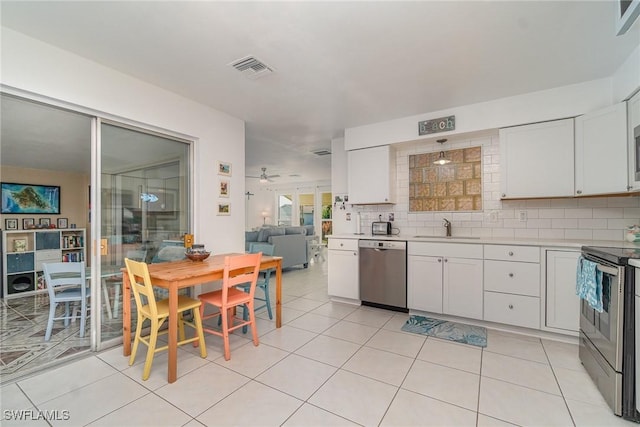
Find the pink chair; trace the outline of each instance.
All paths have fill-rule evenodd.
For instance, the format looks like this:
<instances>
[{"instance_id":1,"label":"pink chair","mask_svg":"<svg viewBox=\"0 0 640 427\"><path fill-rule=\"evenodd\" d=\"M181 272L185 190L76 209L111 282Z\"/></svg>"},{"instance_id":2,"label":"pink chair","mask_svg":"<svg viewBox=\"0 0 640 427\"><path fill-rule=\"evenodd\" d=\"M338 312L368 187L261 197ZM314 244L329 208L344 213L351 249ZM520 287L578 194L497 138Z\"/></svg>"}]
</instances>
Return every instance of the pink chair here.
<instances>
[{"instance_id":1,"label":"pink chair","mask_svg":"<svg viewBox=\"0 0 640 427\"><path fill-rule=\"evenodd\" d=\"M252 331L254 345L258 347L259 343L255 319L254 304L254 297L262 255L262 252L255 254L250 254L225 257L222 289L202 294L198 296L201 302L200 313L203 320L219 316L221 316L221 331L207 328L203 328L205 332L224 337L224 354L225 360L230 360L229 333L236 329L249 325ZM236 307L246 305L249 315L249 321L235 317ZM204 312L205 304L213 305L220 310L216 313L205 316ZM246 283L250 284L248 293L235 287ZM194 341L194 346L198 345Z\"/></svg>"}]
</instances>

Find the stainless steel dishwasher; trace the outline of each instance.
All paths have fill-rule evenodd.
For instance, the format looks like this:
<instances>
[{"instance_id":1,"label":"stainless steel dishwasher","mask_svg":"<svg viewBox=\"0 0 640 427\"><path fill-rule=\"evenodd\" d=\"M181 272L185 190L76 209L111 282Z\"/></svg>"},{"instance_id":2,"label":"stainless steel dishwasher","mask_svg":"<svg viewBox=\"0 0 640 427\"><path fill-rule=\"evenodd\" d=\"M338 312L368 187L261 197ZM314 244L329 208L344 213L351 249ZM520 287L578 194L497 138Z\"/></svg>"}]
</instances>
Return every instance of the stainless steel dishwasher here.
<instances>
[{"instance_id":1,"label":"stainless steel dishwasher","mask_svg":"<svg viewBox=\"0 0 640 427\"><path fill-rule=\"evenodd\" d=\"M368 240L359 240L359 287L362 304L399 311L408 312L407 305L407 280L406 241Z\"/></svg>"}]
</instances>

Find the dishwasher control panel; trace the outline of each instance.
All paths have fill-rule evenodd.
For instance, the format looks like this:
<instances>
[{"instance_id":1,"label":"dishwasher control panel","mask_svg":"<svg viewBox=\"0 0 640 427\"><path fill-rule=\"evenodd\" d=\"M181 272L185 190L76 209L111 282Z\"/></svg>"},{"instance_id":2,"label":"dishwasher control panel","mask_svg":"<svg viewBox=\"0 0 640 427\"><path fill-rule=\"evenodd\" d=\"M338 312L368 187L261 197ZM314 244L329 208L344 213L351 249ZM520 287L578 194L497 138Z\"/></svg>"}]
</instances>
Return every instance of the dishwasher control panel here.
<instances>
[{"instance_id":1,"label":"dishwasher control panel","mask_svg":"<svg viewBox=\"0 0 640 427\"><path fill-rule=\"evenodd\" d=\"M407 242L405 241L397 241L375 240L359 240L359 248L383 249L387 249L406 250Z\"/></svg>"}]
</instances>

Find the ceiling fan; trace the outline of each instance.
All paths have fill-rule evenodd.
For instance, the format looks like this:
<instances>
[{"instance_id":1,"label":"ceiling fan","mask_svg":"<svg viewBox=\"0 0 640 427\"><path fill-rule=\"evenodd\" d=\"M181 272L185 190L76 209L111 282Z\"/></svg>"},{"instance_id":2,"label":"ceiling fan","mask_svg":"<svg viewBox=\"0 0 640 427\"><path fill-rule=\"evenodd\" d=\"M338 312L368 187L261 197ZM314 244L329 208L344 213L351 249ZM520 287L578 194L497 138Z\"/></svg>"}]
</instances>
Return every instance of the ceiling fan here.
<instances>
[{"instance_id":1,"label":"ceiling fan","mask_svg":"<svg viewBox=\"0 0 640 427\"><path fill-rule=\"evenodd\" d=\"M250 178L257 178L259 179L261 183L273 182L272 178L277 178L281 176L279 174L271 175L267 175L266 172L266 167L261 167L262 173L258 176L250 176L248 175L245 177Z\"/></svg>"}]
</instances>

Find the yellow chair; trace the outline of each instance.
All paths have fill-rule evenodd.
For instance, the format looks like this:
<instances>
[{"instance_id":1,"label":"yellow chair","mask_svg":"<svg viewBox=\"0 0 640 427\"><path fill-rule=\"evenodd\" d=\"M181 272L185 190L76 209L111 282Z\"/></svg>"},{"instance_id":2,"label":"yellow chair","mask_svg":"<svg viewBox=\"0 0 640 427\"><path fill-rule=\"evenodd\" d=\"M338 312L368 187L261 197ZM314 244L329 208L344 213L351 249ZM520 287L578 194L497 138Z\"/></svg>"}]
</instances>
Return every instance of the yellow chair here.
<instances>
[{"instance_id":1,"label":"yellow chair","mask_svg":"<svg viewBox=\"0 0 640 427\"><path fill-rule=\"evenodd\" d=\"M224 260L224 267L222 289L198 295L202 304L200 308L200 314L203 320L219 316L222 317L222 327L221 331L205 328L204 331L223 337L224 345L224 354L225 360L230 360L229 332L247 325L251 326L254 346L259 346L255 317L254 304L254 296L262 255L261 253L232 256L226 256ZM236 307L246 305L249 315L249 320L236 318L235 313ZM204 304L211 304L218 308L219 312L204 317ZM248 293L235 287L246 283L250 283ZM234 325L234 320L238 320L240 322Z\"/></svg>"},{"instance_id":2,"label":"yellow chair","mask_svg":"<svg viewBox=\"0 0 640 427\"><path fill-rule=\"evenodd\" d=\"M169 330L158 331L169 316L169 299L156 301L146 262L136 262L125 257L125 262L137 308L137 320L136 331L132 350L128 365L134 364L138 345L141 341L148 346L147 354L142 379L147 380L149 376L153 359L155 353L167 349L168 345L156 348L157 339L160 334L166 334ZM194 342L200 343L200 356L205 359L207 355L200 313L201 302L182 295L178 295L179 335L178 345ZM151 321L151 334L147 337L141 337L142 325L147 318ZM196 329L196 337L185 339L184 325L188 325ZM193 310L194 321L190 322L183 319L183 312Z\"/></svg>"}]
</instances>

